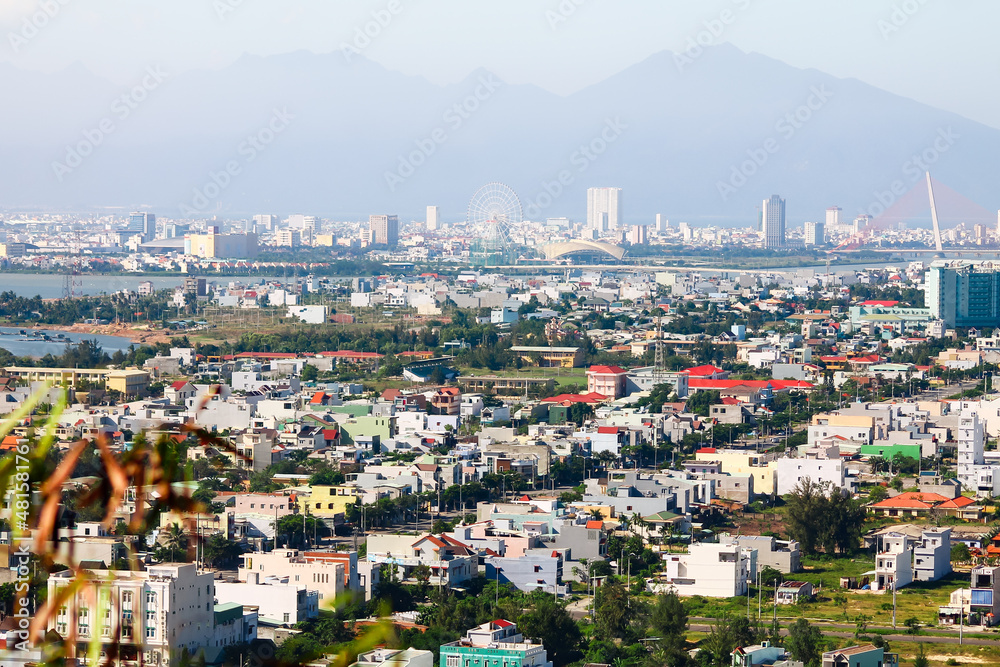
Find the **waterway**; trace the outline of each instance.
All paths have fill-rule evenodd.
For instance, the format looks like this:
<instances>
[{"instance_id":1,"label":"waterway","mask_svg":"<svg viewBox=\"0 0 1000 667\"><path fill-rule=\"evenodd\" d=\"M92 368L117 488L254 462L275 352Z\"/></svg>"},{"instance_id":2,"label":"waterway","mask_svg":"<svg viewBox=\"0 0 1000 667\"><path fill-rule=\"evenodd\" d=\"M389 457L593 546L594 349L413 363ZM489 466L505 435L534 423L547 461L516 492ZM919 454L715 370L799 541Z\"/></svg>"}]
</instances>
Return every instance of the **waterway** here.
<instances>
[{"instance_id":1,"label":"waterway","mask_svg":"<svg viewBox=\"0 0 1000 667\"><path fill-rule=\"evenodd\" d=\"M184 276L149 276L115 275L88 275L84 274L73 277L77 282L75 293L82 296L93 296L112 293L125 289L137 291L140 282L151 281L156 289L173 288L183 284ZM0 292L12 291L19 296L30 298L40 295L43 299L60 298L64 295L65 275L57 274L0 273Z\"/></svg>"},{"instance_id":2,"label":"waterway","mask_svg":"<svg viewBox=\"0 0 1000 667\"><path fill-rule=\"evenodd\" d=\"M127 351L133 343L130 339L122 337L51 330L10 327L0 327L0 348L6 349L16 356L42 357L47 354L59 355L63 353L67 344L76 344L83 340L96 340L106 353L111 354L118 350ZM49 336L49 340L40 339L41 334Z\"/></svg>"}]
</instances>

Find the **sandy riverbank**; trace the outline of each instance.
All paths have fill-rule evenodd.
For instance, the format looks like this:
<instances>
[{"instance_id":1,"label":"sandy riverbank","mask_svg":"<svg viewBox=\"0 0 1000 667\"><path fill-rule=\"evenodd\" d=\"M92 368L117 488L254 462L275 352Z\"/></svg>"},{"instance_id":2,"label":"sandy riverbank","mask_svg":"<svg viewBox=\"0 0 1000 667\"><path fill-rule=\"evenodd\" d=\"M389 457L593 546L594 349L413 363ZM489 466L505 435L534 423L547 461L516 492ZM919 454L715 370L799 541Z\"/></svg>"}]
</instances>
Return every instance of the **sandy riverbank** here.
<instances>
[{"instance_id":1,"label":"sandy riverbank","mask_svg":"<svg viewBox=\"0 0 1000 667\"><path fill-rule=\"evenodd\" d=\"M137 344L144 344L153 345L159 342L171 342L172 336L161 329L151 330L141 327L131 327L126 324L107 324L103 325L78 323L71 325L58 325L40 324L25 328L50 330L81 334L105 335L126 338Z\"/></svg>"}]
</instances>

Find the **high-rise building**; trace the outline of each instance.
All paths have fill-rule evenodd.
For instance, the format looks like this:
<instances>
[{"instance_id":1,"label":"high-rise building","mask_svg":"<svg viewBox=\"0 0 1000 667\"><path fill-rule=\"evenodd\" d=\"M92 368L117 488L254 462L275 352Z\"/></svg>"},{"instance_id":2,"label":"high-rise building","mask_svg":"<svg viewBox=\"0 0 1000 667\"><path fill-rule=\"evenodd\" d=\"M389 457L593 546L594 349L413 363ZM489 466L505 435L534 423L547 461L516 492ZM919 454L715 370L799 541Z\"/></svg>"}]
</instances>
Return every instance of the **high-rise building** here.
<instances>
[{"instance_id":1,"label":"high-rise building","mask_svg":"<svg viewBox=\"0 0 1000 667\"><path fill-rule=\"evenodd\" d=\"M939 261L932 262L926 277L925 299L932 316L943 321L948 328L973 326L978 327L995 327L1000 325L1000 265L990 262L976 263L964 261Z\"/></svg>"},{"instance_id":2,"label":"high-rise building","mask_svg":"<svg viewBox=\"0 0 1000 667\"><path fill-rule=\"evenodd\" d=\"M765 248L781 248L785 246L785 200L773 194L770 198L764 200L761 212L761 223Z\"/></svg>"},{"instance_id":3,"label":"high-rise building","mask_svg":"<svg viewBox=\"0 0 1000 667\"><path fill-rule=\"evenodd\" d=\"M655 221L655 229L657 233L666 233L670 227L670 223L668 219L662 214L656 214Z\"/></svg>"},{"instance_id":4,"label":"high-rise building","mask_svg":"<svg viewBox=\"0 0 1000 667\"><path fill-rule=\"evenodd\" d=\"M295 229L290 228L278 230L275 236L275 244L280 247L284 247L297 248L302 244L301 233Z\"/></svg>"},{"instance_id":5,"label":"high-rise building","mask_svg":"<svg viewBox=\"0 0 1000 667\"><path fill-rule=\"evenodd\" d=\"M390 248L398 246L399 228L398 217L394 215L370 215L369 223L371 234L371 242L376 245L384 245Z\"/></svg>"},{"instance_id":6,"label":"high-rise building","mask_svg":"<svg viewBox=\"0 0 1000 667\"><path fill-rule=\"evenodd\" d=\"M622 189L613 187L597 187L587 189L587 226L602 233L618 228L623 224L622 211Z\"/></svg>"},{"instance_id":7,"label":"high-rise building","mask_svg":"<svg viewBox=\"0 0 1000 667\"><path fill-rule=\"evenodd\" d=\"M257 233L264 231L272 231L277 225L279 220L277 215L269 214L259 214L253 216L254 231Z\"/></svg>"},{"instance_id":8,"label":"high-rise building","mask_svg":"<svg viewBox=\"0 0 1000 667\"><path fill-rule=\"evenodd\" d=\"M426 211L426 229L429 231L437 231L440 227L439 206L427 206Z\"/></svg>"},{"instance_id":9,"label":"high-rise building","mask_svg":"<svg viewBox=\"0 0 1000 667\"><path fill-rule=\"evenodd\" d=\"M822 222L804 222L804 244L807 246L825 245L825 224Z\"/></svg>"},{"instance_id":10,"label":"high-rise building","mask_svg":"<svg viewBox=\"0 0 1000 667\"><path fill-rule=\"evenodd\" d=\"M861 214L853 220L851 228L851 233L855 235L859 234L862 231L871 223L871 216L865 214Z\"/></svg>"},{"instance_id":11,"label":"high-rise building","mask_svg":"<svg viewBox=\"0 0 1000 667\"><path fill-rule=\"evenodd\" d=\"M154 239L156 235L156 219L155 214L138 212L134 212L129 215L129 221L127 231L141 233L143 242L148 242Z\"/></svg>"},{"instance_id":12,"label":"high-rise building","mask_svg":"<svg viewBox=\"0 0 1000 667\"><path fill-rule=\"evenodd\" d=\"M842 211L839 207L834 206L826 209L826 216L825 223L827 228L832 228L841 224L840 216Z\"/></svg>"},{"instance_id":13,"label":"high-rise building","mask_svg":"<svg viewBox=\"0 0 1000 667\"><path fill-rule=\"evenodd\" d=\"M627 239L631 245L645 245L647 242L647 233L648 229L646 225L636 225L629 228Z\"/></svg>"}]
</instances>

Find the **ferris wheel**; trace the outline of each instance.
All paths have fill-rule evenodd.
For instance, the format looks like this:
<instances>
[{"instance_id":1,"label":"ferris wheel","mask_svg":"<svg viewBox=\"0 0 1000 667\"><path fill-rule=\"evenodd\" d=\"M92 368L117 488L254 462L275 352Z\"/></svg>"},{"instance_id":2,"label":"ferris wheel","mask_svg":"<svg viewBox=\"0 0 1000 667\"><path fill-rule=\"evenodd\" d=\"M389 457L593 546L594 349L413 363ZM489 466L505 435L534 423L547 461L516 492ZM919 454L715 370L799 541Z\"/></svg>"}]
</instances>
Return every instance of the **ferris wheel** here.
<instances>
[{"instance_id":1,"label":"ferris wheel","mask_svg":"<svg viewBox=\"0 0 1000 667\"><path fill-rule=\"evenodd\" d=\"M474 245L474 256L484 264L499 262L508 255L511 246L510 235L511 226L519 224L522 220L522 208L516 193L507 185L497 182L492 182L480 188L472 197L469 206L467 221L477 239Z\"/></svg>"}]
</instances>

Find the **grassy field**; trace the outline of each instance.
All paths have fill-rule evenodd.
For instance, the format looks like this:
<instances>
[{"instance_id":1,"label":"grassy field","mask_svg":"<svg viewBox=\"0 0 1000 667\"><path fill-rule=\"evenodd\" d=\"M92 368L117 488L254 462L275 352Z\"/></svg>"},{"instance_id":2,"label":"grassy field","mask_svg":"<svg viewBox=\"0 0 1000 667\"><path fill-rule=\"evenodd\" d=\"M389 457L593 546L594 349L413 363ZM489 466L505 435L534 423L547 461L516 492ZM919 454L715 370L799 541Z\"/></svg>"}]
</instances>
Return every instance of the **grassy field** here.
<instances>
[{"instance_id":1,"label":"grassy field","mask_svg":"<svg viewBox=\"0 0 1000 667\"><path fill-rule=\"evenodd\" d=\"M501 377L520 377L543 378L552 378L557 386L574 385L587 385L586 368L528 368L494 371L484 368L478 368L463 366L459 366L458 370L465 376L494 375Z\"/></svg>"}]
</instances>

